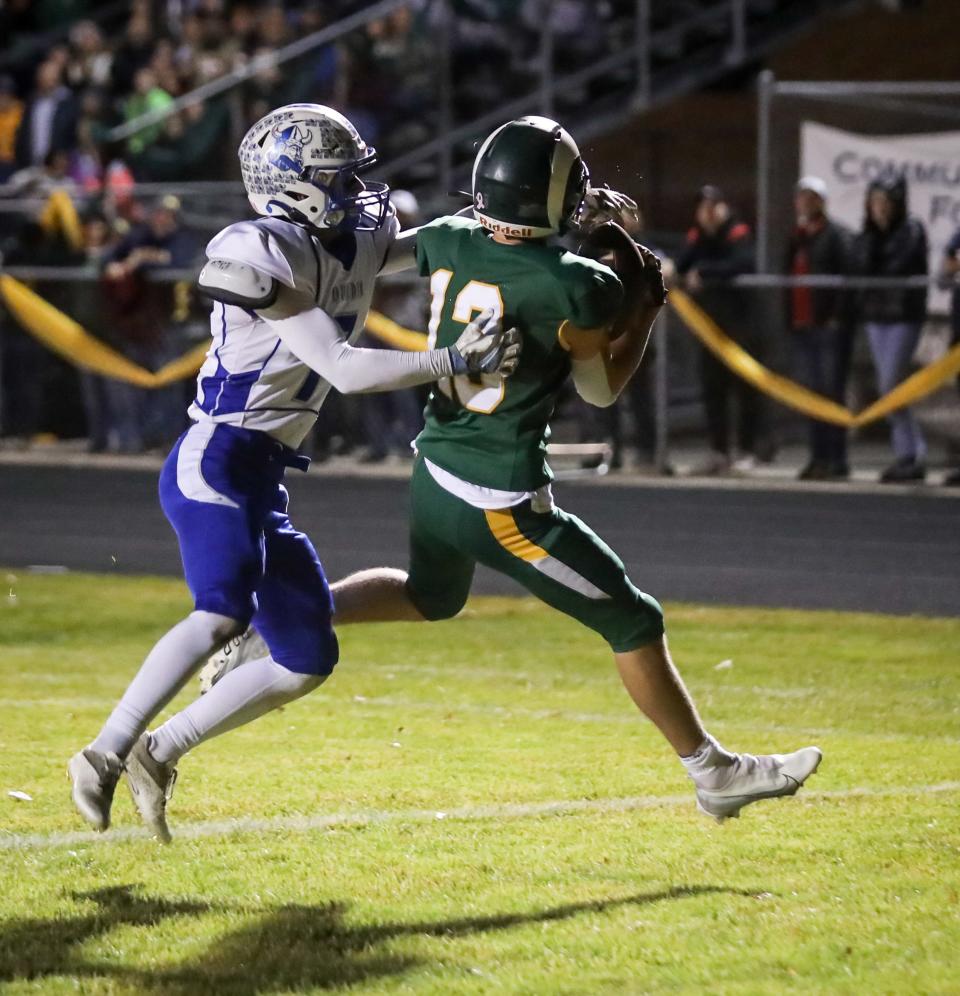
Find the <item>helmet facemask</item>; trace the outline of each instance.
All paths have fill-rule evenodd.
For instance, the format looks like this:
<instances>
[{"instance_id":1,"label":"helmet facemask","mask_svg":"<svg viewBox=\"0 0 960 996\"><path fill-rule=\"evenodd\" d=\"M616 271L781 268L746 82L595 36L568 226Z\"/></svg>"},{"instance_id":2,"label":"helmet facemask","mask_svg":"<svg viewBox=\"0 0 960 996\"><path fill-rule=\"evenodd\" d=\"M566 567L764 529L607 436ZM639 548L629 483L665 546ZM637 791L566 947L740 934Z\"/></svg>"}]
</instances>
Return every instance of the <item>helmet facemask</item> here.
<instances>
[{"instance_id":1,"label":"helmet facemask","mask_svg":"<svg viewBox=\"0 0 960 996\"><path fill-rule=\"evenodd\" d=\"M572 228L576 228L583 209L590 176L588 167L581 157L573 165L564 198L559 233L563 234Z\"/></svg>"},{"instance_id":2,"label":"helmet facemask","mask_svg":"<svg viewBox=\"0 0 960 996\"><path fill-rule=\"evenodd\" d=\"M370 231L379 229L386 219L389 209L389 187L385 183L361 180L358 172L372 165L376 156L372 155L361 162L330 170L323 167L307 167L300 176L299 181L320 190L326 195L327 203L323 218L323 228L344 231Z\"/></svg>"}]
</instances>

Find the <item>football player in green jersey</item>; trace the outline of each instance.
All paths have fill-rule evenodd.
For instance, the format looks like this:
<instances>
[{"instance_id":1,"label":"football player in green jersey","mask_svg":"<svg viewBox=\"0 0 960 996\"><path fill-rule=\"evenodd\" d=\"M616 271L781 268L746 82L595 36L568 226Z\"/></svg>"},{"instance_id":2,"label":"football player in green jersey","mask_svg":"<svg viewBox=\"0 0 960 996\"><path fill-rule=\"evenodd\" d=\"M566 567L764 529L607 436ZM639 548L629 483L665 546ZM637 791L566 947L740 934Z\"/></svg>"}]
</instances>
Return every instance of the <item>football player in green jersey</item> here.
<instances>
[{"instance_id":1,"label":"football player in green jersey","mask_svg":"<svg viewBox=\"0 0 960 996\"><path fill-rule=\"evenodd\" d=\"M657 272L626 296L619 278L608 266L565 250L550 240L578 224L586 202L601 217L630 209L630 199L588 185L588 173L573 139L556 121L530 116L500 126L480 147L473 169L473 217L443 217L398 239L386 268L398 268L413 261L430 282L429 347L450 345L476 315L488 312L520 331L523 346L511 376L454 376L436 384L428 400L412 478L409 573L381 567L353 575L333 587L338 622L447 619L464 607L477 562L511 576L539 598L599 633L609 643L624 685L636 705L654 723L677 752L695 784L698 808L719 820L738 815L743 806L762 799L793 794L817 768L822 752L813 746L784 755L731 754L707 733L667 650L661 605L631 582L619 557L583 522L554 506L546 454L550 418L563 384L571 375L577 392L590 404L611 405L639 366L651 328L664 299L656 256L642 249L644 264ZM233 666L249 654L234 653Z\"/></svg>"}]
</instances>

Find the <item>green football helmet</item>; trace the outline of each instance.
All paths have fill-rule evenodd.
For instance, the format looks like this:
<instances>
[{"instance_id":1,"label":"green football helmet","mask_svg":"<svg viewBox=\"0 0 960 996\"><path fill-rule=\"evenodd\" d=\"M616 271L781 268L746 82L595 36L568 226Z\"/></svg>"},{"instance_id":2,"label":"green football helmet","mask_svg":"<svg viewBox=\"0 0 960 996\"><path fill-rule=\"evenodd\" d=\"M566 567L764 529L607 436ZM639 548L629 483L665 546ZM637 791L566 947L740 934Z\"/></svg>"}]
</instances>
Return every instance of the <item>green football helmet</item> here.
<instances>
[{"instance_id":1,"label":"green football helmet","mask_svg":"<svg viewBox=\"0 0 960 996\"><path fill-rule=\"evenodd\" d=\"M474 214L485 228L515 238L539 238L561 233L576 219L581 209L589 178L589 174L572 136L555 121L539 116L529 116L508 122L497 129L483 142L473 165L472 186Z\"/></svg>"}]
</instances>

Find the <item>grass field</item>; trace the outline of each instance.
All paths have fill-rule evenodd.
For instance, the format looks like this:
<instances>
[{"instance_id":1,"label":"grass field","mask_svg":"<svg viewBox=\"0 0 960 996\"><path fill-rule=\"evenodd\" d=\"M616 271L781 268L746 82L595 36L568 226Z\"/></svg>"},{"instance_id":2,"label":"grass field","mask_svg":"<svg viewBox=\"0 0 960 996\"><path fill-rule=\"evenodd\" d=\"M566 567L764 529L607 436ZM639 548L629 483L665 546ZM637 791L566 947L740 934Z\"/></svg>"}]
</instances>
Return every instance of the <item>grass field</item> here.
<instances>
[{"instance_id":1,"label":"grass field","mask_svg":"<svg viewBox=\"0 0 960 996\"><path fill-rule=\"evenodd\" d=\"M819 773L796 799L757 805L721 827L697 814L684 772L649 725L635 716L602 643L577 625L529 601L476 600L461 620L430 626L344 628L341 663L332 680L307 699L198 750L183 762L170 819L177 840L167 849L138 835L131 802L122 788L114 806L116 832L101 839L86 833L69 805L64 763L91 738L151 642L188 607L183 586L171 580L9 574L0 609L0 991L156 994L304 992L555 993L960 993L960 621L678 606L667 609L674 653L712 730L732 747L767 752L817 742L826 753Z\"/></svg>"}]
</instances>

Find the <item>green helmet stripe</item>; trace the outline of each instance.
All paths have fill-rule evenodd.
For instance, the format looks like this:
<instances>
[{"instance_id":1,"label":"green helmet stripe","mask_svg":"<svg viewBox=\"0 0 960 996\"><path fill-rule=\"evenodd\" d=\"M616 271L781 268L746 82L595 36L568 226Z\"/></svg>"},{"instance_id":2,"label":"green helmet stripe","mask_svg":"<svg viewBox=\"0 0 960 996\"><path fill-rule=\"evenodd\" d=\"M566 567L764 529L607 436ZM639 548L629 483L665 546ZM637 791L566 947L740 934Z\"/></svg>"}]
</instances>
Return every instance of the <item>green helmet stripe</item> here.
<instances>
[{"instance_id":1,"label":"green helmet stripe","mask_svg":"<svg viewBox=\"0 0 960 996\"><path fill-rule=\"evenodd\" d=\"M509 122L496 129L486 138L475 157L472 170L471 183L471 191L476 191L477 187L477 174L478 166L483 159L495 138L508 126Z\"/></svg>"}]
</instances>

